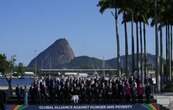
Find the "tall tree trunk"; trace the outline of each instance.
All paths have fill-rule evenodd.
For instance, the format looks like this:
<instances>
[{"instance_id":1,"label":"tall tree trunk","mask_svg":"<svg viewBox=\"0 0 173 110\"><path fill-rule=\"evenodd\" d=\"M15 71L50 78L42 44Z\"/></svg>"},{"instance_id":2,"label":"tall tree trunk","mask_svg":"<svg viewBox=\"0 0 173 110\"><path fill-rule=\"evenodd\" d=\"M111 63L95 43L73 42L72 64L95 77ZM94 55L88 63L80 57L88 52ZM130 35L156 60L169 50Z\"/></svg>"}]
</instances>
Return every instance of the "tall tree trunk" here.
<instances>
[{"instance_id":1,"label":"tall tree trunk","mask_svg":"<svg viewBox=\"0 0 173 110\"><path fill-rule=\"evenodd\" d=\"M156 33L155 38L156 42L155 40L155 45L156 51L155 49L156 53L156 66L155 70L156 74L156 78L157 88L158 92L160 92L160 80L159 67L159 53L158 40L158 29L156 28L158 28L156 24L155 29L155 35Z\"/></svg>"},{"instance_id":2,"label":"tall tree trunk","mask_svg":"<svg viewBox=\"0 0 173 110\"><path fill-rule=\"evenodd\" d=\"M166 34L165 38L166 36L165 41L165 46L166 44L165 48L166 46L165 52L166 50L165 55L166 53L166 58L165 69L164 67L165 71L164 71L166 74L166 80L169 80L168 67L168 24L166 22L166 32L165 30Z\"/></svg>"},{"instance_id":3,"label":"tall tree trunk","mask_svg":"<svg viewBox=\"0 0 173 110\"><path fill-rule=\"evenodd\" d=\"M134 73L135 69L134 70L135 66L135 62L134 49L134 37L133 26L134 20L133 13L132 11L132 15L131 28L131 36L132 50L132 74L134 77Z\"/></svg>"},{"instance_id":4,"label":"tall tree trunk","mask_svg":"<svg viewBox=\"0 0 173 110\"><path fill-rule=\"evenodd\" d=\"M120 69L121 69L120 66L120 45L119 38L118 25L118 11L119 10L115 9L115 25L116 27L115 26L116 30L115 28L116 32L117 48L117 59L118 71L119 76L121 74Z\"/></svg>"},{"instance_id":5,"label":"tall tree trunk","mask_svg":"<svg viewBox=\"0 0 173 110\"><path fill-rule=\"evenodd\" d=\"M173 69L173 59L172 61L173 57L173 37L172 28L172 24L171 27L171 74L173 79L172 71L173 73L172 67Z\"/></svg>"},{"instance_id":6,"label":"tall tree trunk","mask_svg":"<svg viewBox=\"0 0 173 110\"><path fill-rule=\"evenodd\" d=\"M136 56L137 56L136 60L136 64L137 74L138 79L139 77L139 42L138 29L138 22L136 22Z\"/></svg>"},{"instance_id":7,"label":"tall tree trunk","mask_svg":"<svg viewBox=\"0 0 173 110\"><path fill-rule=\"evenodd\" d=\"M147 59L146 46L146 30L145 23L143 23L143 33L144 47L144 79L146 79L147 67Z\"/></svg>"},{"instance_id":8,"label":"tall tree trunk","mask_svg":"<svg viewBox=\"0 0 173 110\"><path fill-rule=\"evenodd\" d=\"M128 75L128 39L127 28L127 24L125 20L124 24L125 38L125 71L127 77ZM125 17L125 12L124 15Z\"/></svg>"},{"instance_id":9,"label":"tall tree trunk","mask_svg":"<svg viewBox=\"0 0 173 110\"><path fill-rule=\"evenodd\" d=\"M142 24L141 21L139 27L140 25L140 71L141 75L140 73L141 77L140 75L141 79L143 85L144 84L144 80L143 77L144 79L143 74L143 46L142 33Z\"/></svg>"},{"instance_id":10,"label":"tall tree trunk","mask_svg":"<svg viewBox=\"0 0 173 110\"><path fill-rule=\"evenodd\" d=\"M159 1L155 0L155 46L156 60L155 59L156 66L155 70L156 74L156 81L157 87L157 91L160 92L160 81L159 68L159 52L158 39L158 31L157 18L158 18L157 15L157 10L158 6L157 8L157 2Z\"/></svg>"},{"instance_id":11,"label":"tall tree trunk","mask_svg":"<svg viewBox=\"0 0 173 110\"><path fill-rule=\"evenodd\" d=\"M163 88L164 77L163 72L163 45L162 41L163 43L162 31L162 27L158 28L160 29L160 68L161 82L161 91Z\"/></svg>"},{"instance_id":12,"label":"tall tree trunk","mask_svg":"<svg viewBox=\"0 0 173 110\"><path fill-rule=\"evenodd\" d=\"M169 66L168 72L169 70L169 80L171 81L172 80L171 67L171 32L170 28L171 30L170 25L168 25L168 29L169 33L168 38L168 66L169 64L168 68Z\"/></svg>"}]
</instances>

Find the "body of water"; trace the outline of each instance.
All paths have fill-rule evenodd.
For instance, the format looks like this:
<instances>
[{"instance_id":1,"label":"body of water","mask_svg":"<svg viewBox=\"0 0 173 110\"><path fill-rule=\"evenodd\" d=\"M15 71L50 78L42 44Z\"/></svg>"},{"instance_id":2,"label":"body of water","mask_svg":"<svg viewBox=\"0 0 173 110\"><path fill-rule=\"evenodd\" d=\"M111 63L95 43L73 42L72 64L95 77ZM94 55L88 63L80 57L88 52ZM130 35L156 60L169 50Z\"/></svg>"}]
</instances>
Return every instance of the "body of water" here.
<instances>
[{"instance_id":1,"label":"body of water","mask_svg":"<svg viewBox=\"0 0 173 110\"><path fill-rule=\"evenodd\" d=\"M33 80L33 78L20 78L16 79L18 78L13 78L12 81L12 86L14 87L18 85L21 86L26 86L24 85L28 86L32 84ZM1 87L8 86L8 82L7 81L5 78L0 78L0 85Z\"/></svg>"}]
</instances>

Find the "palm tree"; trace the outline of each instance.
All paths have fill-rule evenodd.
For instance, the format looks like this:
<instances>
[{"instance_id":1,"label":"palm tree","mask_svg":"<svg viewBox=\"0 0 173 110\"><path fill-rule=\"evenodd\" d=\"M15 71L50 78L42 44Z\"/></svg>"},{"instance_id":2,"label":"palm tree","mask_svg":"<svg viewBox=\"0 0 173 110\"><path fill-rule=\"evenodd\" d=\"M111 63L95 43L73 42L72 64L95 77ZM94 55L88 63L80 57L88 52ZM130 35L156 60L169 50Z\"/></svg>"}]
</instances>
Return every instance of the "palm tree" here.
<instances>
[{"instance_id":1,"label":"palm tree","mask_svg":"<svg viewBox=\"0 0 173 110\"><path fill-rule=\"evenodd\" d=\"M134 9L132 7L130 2L126 1L126 4L124 5L128 4L128 7L124 8L124 10L126 13L126 15L123 19L125 23L128 22L132 23L131 24L131 55L132 53L131 58L131 64L132 62L131 69L131 73L133 74L130 74L134 76L134 69L135 65L134 50L134 30L133 32L134 28L133 29L134 25L133 27L134 21ZM128 61L127 57L126 60ZM130 1L133 2L133 0ZM126 36L125 37L126 39Z\"/></svg>"},{"instance_id":2,"label":"palm tree","mask_svg":"<svg viewBox=\"0 0 173 110\"><path fill-rule=\"evenodd\" d=\"M147 73L147 49L146 44L147 46L146 37L147 39L146 34L146 25L148 25L148 21L150 16L149 17L150 9L150 1L148 0L143 0L143 2L141 4L142 8L141 15L141 19L143 23L143 42L144 46L143 44L144 48L144 55L143 53L144 57L143 58L144 62L142 63L144 66L144 79L142 80L146 79ZM146 5L143 5L144 4Z\"/></svg>"},{"instance_id":3,"label":"palm tree","mask_svg":"<svg viewBox=\"0 0 173 110\"><path fill-rule=\"evenodd\" d=\"M146 30L145 23L143 23L143 34L144 48L144 79L146 79L147 69L147 59L146 46Z\"/></svg>"},{"instance_id":4,"label":"palm tree","mask_svg":"<svg viewBox=\"0 0 173 110\"><path fill-rule=\"evenodd\" d=\"M111 11L112 14L114 18L115 22L115 27L116 37L117 51L117 60L118 74L120 74L120 44L119 39L118 24L118 10L117 3L118 5L118 0L100 0L97 6L101 7L100 8L100 12L102 13L107 9L114 9L114 12Z\"/></svg>"},{"instance_id":5,"label":"palm tree","mask_svg":"<svg viewBox=\"0 0 173 110\"><path fill-rule=\"evenodd\" d=\"M165 41L166 49L165 48L166 52L166 68L168 67L168 27L167 22L165 27L166 29L165 33L166 31L165 35L166 39ZM169 80L169 75L167 74L167 80ZM168 70L166 69L166 74L167 72L168 74Z\"/></svg>"},{"instance_id":6,"label":"palm tree","mask_svg":"<svg viewBox=\"0 0 173 110\"><path fill-rule=\"evenodd\" d=\"M149 13L151 20L152 18L151 26L155 26L155 56L156 54L155 62L156 66L155 69L156 81L157 87L157 91L160 92L160 74L159 69L160 71L159 67L160 69L160 63L159 59L160 61L159 54L159 44L158 29L158 23L161 21L159 17L158 16L160 11L159 9L161 8L158 3L159 3L158 0L151 0L150 5L150 13Z\"/></svg>"},{"instance_id":7,"label":"palm tree","mask_svg":"<svg viewBox=\"0 0 173 110\"><path fill-rule=\"evenodd\" d=\"M136 21L136 67L138 75L137 76L139 79L139 38L138 29L139 31L138 26L138 21Z\"/></svg>"},{"instance_id":8,"label":"palm tree","mask_svg":"<svg viewBox=\"0 0 173 110\"><path fill-rule=\"evenodd\" d=\"M140 57L141 61L140 62L141 62L140 66L141 64L140 70L141 68L141 72L142 73L143 73L143 68L142 70L143 64L142 60L143 50L143 45L144 47L144 68L145 78L146 76L146 64L147 66L146 62L147 64L146 53L146 29L145 25L149 23L148 22L149 17L148 19L149 6L147 2L149 1L145 0L139 1L137 0L135 1L136 5L134 11L135 14L134 14L136 25L136 39L137 55L137 70L139 74L139 42L138 28L138 24L139 22L140 30L140 47L141 47L140 49L141 53ZM143 41L142 38L142 30L141 21L143 24ZM143 76L142 74L141 74L141 76Z\"/></svg>"},{"instance_id":9,"label":"palm tree","mask_svg":"<svg viewBox=\"0 0 173 110\"><path fill-rule=\"evenodd\" d=\"M125 37L125 71L127 77L128 75L128 40L127 27L127 23L128 22L124 21L124 25ZM124 12L123 17L125 19L127 15L126 16L126 12Z\"/></svg>"},{"instance_id":10,"label":"palm tree","mask_svg":"<svg viewBox=\"0 0 173 110\"><path fill-rule=\"evenodd\" d=\"M140 31L140 41L141 47L140 45L141 49L141 53L142 54L143 49L142 36L142 29L141 22L142 22L140 17L138 17L140 16L135 14L133 15L132 15L132 14L128 12L128 14L126 14L126 15L123 19L125 20L122 22L126 23L127 22L131 22L131 34L132 48L132 73L133 73L135 69L134 70L135 65L135 61L134 48L135 48L134 44L134 40L133 27L133 22L136 22L136 35L137 41L136 39L137 45L136 43L137 47L137 62L136 60L137 64L137 70L140 70L138 69L139 65L138 66L139 58L139 44L138 40L139 42L138 35L138 23L139 21ZM127 44L126 42L129 42L126 40L127 38L126 29L126 25L125 28L125 41L126 41L125 44ZM141 58L139 59L143 58L141 56L143 55L141 55L140 55ZM139 74L136 76L139 77ZM134 12L132 13L136 13L138 12ZM141 66L142 68L142 63ZM131 16L135 16L133 17Z\"/></svg>"},{"instance_id":11,"label":"palm tree","mask_svg":"<svg viewBox=\"0 0 173 110\"><path fill-rule=\"evenodd\" d=\"M135 53L134 55L135 51L134 35L134 22L136 22L136 17L140 16L135 13L138 13L136 8L138 7L138 1L134 0L129 1L127 0L123 0L123 4L122 5L121 10L123 13L123 19L125 34L125 48L126 64L126 73L128 72L127 67L128 69L128 39L127 28L127 24L125 23L130 22L131 22L131 43L132 47L131 45L132 49L131 47L132 51L131 49L132 57L131 57L132 59L132 63L131 68L132 66L132 71L130 72L134 73L135 71ZM136 28L137 30L138 26L136 23ZM139 44L136 46L139 47ZM138 59L139 59L138 57L137 61L138 63ZM140 50L138 49L137 49L138 51ZM135 75L133 74L132 74L133 76ZM137 76L139 76L138 74Z\"/></svg>"},{"instance_id":12,"label":"palm tree","mask_svg":"<svg viewBox=\"0 0 173 110\"><path fill-rule=\"evenodd\" d=\"M170 81L172 80L172 76L171 65L171 26L169 24L169 29L168 42L168 46L169 54L168 52L169 56L169 63L167 64L169 64L168 68L169 67Z\"/></svg>"},{"instance_id":13,"label":"palm tree","mask_svg":"<svg viewBox=\"0 0 173 110\"><path fill-rule=\"evenodd\" d=\"M163 88L162 84L163 86L163 79L164 81L163 76L164 78L163 71L163 45L162 41L163 43L162 31L162 27L159 27L160 35L160 68L161 82L161 91Z\"/></svg>"},{"instance_id":14,"label":"palm tree","mask_svg":"<svg viewBox=\"0 0 173 110\"><path fill-rule=\"evenodd\" d=\"M143 45L142 32L142 22L139 23L140 31L140 66L141 80L143 84L143 77L144 79L143 74Z\"/></svg>"},{"instance_id":15,"label":"palm tree","mask_svg":"<svg viewBox=\"0 0 173 110\"><path fill-rule=\"evenodd\" d=\"M143 71L143 66L144 64L144 68L145 78L146 76L146 64L147 66L146 61L147 63L146 54L146 30L145 25L148 24L148 18L149 20L148 14L149 10L149 6L147 2L149 1L145 0L139 1L137 0L133 0L133 2L131 1L132 2L132 6L131 10L133 10L132 13L133 17L132 15L131 21L136 23L136 39L137 55L137 70L139 74L139 72L139 44L138 27L138 23L139 21L140 31L140 43L141 47L140 49L141 53L140 57L141 61L140 62L141 62L140 66L141 72L141 78L142 82L144 82ZM132 54L133 58L131 59L135 59L134 56L133 52L134 50L134 43L132 38L132 51L133 49ZM142 23L143 25L143 37L142 34ZM133 29L133 23L132 25L132 31ZM144 54L143 53L143 47L144 49ZM131 60L134 62L136 61ZM143 58L143 54L144 56Z\"/></svg>"},{"instance_id":16,"label":"palm tree","mask_svg":"<svg viewBox=\"0 0 173 110\"><path fill-rule=\"evenodd\" d=\"M154 4L155 8L155 19L154 17L155 21L155 46L156 58L156 62L155 60L156 64L156 71L155 69L156 73L156 80L158 92L160 92L160 81L159 68L159 52L158 39L158 27L157 22L158 24L157 20L158 18L157 13L158 15L157 11L157 7L158 9L157 2L159 1L155 0L155 6Z\"/></svg>"},{"instance_id":17,"label":"palm tree","mask_svg":"<svg viewBox=\"0 0 173 110\"><path fill-rule=\"evenodd\" d=\"M118 19L117 21L118 16L117 11L123 15L123 19L125 35L125 44L126 64L126 76L128 72L128 41L127 26L127 22L131 22L131 29L132 49L132 63L133 61L132 68L132 72L134 72L135 63L134 52L134 37L133 28L134 21L136 24L136 39L137 67L137 71L139 67L138 63L141 58L140 62L141 76L141 80L143 80L143 69L145 74L144 76L146 77L146 68L147 63L146 48L146 23L148 23L149 18L152 19L151 25L155 25L155 50L156 58L155 62L156 66L155 70L156 74L156 80L158 91L160 91L160 74L163 74L162 66L163 61L162 60L163 55L162 32L162 27L165 26L166 28L166 54L167 64L169 76L170 81L172 76L171 72L171 68L172 50L172 29L173 19L172 21L173 16L172 11L173 9L172 4L173 6L173 1L165 0L140 0L142 1L136 0L130 0L132 1L124 0L119 1L117 0L100 0L99 5L101 7L100 10L102 12L107 9L115 9L115 13L113 14L115 19L116 33L117 45L117 49L120 44L118 43L119 39L118 32ZM159 43L159 37L158 32L160 32L160 46ZM139 56L139 43L140 45L140 59ZM159 53L159 48L160 50L160 56ZM117 57L118 55L119 57L118 52L117 52ZM138 29L138 25L139 27L139 32ZM118 48L117 51L120 51ZM140 39L140 44L139 42Z\"/></svg>"},{"instance_id":18,"label":"palm tree","mask_svg":"<svg viewBox=\"0 0 173 110\"><path fill-rule=\"evenodd\" d=\"M160 13L159 22L161 27L165 27L165 36L166 40L165 41L166 47L165 51L166 49L166 60L165 73L167 80L170 80L171 82L172 76L172 68L171 70L172 62L171 64L172 50L171 46L172 42L171 44L172 34L172 29L173 19L172 21L173 16L172 11L173 9L172 4L173 6L173 1L165 0L160 0L159 3L160 1L160 6L162 6L158 8L160 9L159 12ZM162 65L161 63L160 65ZM163 76L163 73L162 74Z\"/></svg>"},{"instance_id":19,"label":"palm tree","mask_svg":"<svg viewBox=\"0 0 173 110\"><path fill-rule=\"evenodd\" d=\"M160 48L159 46L160 50L160 68L159 72L161 73L159 73L161 77L160 76L161 82L160 80L161 91L163 88L163 83L164 81L163 76L164 78L163 69L163 37L162 28L163 20L161 19L163 19L162 15L162 11L160 10L158 15L159 15L158 19L159 25L159 32L160 32L159 36L160 40L159 38L160 42ZM163 8L162 3L163 5L162 1L159 1L159 5L158 3L159 7L158 5L159 8Z\"/></svg>"},{"instance_id":20,"label":"palm tree","mask_svg":"<svg viewBox=\"0 0 173 110\"><path fill-rule=\"evenodd\" d=\"M118 26L118 13L116 8L115 10L115 18L116 32L117 46L117 57L118 71L119 76L120 74L120 68L121 70L120 63L120 43L119 39Z\"/></svg>"},{"instance_id":21,"label":"palm tree","mask_svg":"<svg viewBox=\"0 0 173 110\"><path fill-rule=\"evenodd\" d=\"M163 6L161 5L162 6L161 9L164 9L160 11L162 15L161 16L161 20L159 20L163 23L162 24L161 26L165 26L166 28L166 37L165 35L166 39L166 44L165 42L166 46L166 66L167 70L166 68L166 73L168 73L168 80L172 81L170 80L172 80L172 75L171 64L171 60L172 54L171 56L172 52L170 51L172 51L171 47L171 43L172 29L171 30L173 22L172 17L173 19L172 11L173 9L172 4L173 6L173 1L165 0L163 1L159 1L163 3L161 4L165 4Z\"/></svg>"},{"instance_id":22,"label":"palm tree","mask_svg":"<svg viewBox=\"0 0 173 110\"><path fill-rule=\"evenodd\" d=\"M165 35L166 38L165 43L166 41L165 45L166 43L166 64L168 67L168 33L169 35L168 28L168 24L166 22L166 37ZM168 72L167 70L166 72ZM169 76L169 75L168 74L168 76ZM169 80L169 77L168 78Z\"/></svg>"},{"instance_id":23,"label":"palm tree","mask_svg":"<svg viewBox=\"0 0 173 110\"><path fill-rule=\"evenodd\" d=\"M172 24L171 26L171 73L173 70L172 71L173 66L172 68L173 65L172 61L173 63L173 47L172 49L173 44L173 40L172 29ZM172 77L173 77L173 76L172 75Z\"/></svg>"},{"instance_id":24,"label":"palm tree","mask_svg":"<svg viewBox=\"0 0 173 110\"><path fill-rule=\"evenodd\" d=\"M134 21L134 15L136 6L133 5L132 7L132 3L133 4L135 0L131 0L129 3L126 1L129 6L127 6L129 7L124 10L128 13L128 17L127 15L125 19L124 17L125 21L130 21L131 23L131 46L132 44L131 48L132 58L131 56L132 60L131 59L132 62L132 72L131 70L133 76L134 74L133 75L135 68L135 63L134 48L135 48L134 45L134 27L133 29L134 25L133 27Z\"/></svg>"},{"instance_id":25,"label":"palm tree","mask_svg":"<svg viewBox=\"0 0 173 110\"><path fill-rule=\"evenodd\" d=\"M131 24L131 35L132 49L132 75L134 73L135 69L134 70L135 65L135 61L134 50L134 35L133 28L134 18L134 14L132 13L134 13L132 9L131 16L132 19Z\"/></svg>"}]
</instances>

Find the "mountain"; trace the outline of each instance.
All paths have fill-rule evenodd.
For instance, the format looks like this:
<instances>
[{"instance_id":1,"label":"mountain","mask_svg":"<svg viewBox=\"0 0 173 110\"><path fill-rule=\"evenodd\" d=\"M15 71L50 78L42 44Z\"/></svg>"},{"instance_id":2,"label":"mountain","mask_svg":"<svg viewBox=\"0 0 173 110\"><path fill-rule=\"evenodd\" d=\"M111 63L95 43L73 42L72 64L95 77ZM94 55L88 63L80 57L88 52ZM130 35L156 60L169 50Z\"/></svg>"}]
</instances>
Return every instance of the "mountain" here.
<instances>
[{"instance_id":1,"label":"mountain","mask_svg":"<svg viewBox=\"0 0 173 110\"><path fill-rule=\"evenodd\" d=\"M78 56L80 57L75 57L71 62L66 65L65 64L65 68L74 69L81 69L79 68L85 69L100 68L102 68L103 61L97 58L85 56Z\"/></svg>"},{"instance_id":2,"label":"mountain","mask_svg":"<svg viewBox=\"0 0 173 110\"><path fill-rule=\"evenodd\" d=\"M154 55L147 53L146 57L147 55L147 64L151 66L149 67L155 68L156 67L155 58L156 58L155 55ZM105 62L109 65L109 66L113 68L117 68L117 64L116 61L117 63L117 58L112 58L114 59L110 59ZM121 56L120 57L120 65L122 69L125 69L125 64L126 62L125 55ZM132 55L128 55L129 70L133 69L132 68ZM135 57L134 55L135 58L135 62L137 60L137 56L135 53ZM163 62L164 64L164 61Z\"/></svg>"},{"instance_id":3,"label":"mountain","mask_svg":"<svg viewBox=\"0 0 173 110\"><path fill-rule=\"evenodd\" d=\"M72 60L73 60L75 56L73 51L70 45L66 39L60 39L58 40L57 40L51 45L37 56L29 63L28 68L36 68L34 67L41 68L46 68L44 69L53 68L63 68L64 65L68 63Z\"/></svg>"},{"instance_id":4,"label":"mountain","mask_svg":"<svg viewBox=\"0 0 173 110\"><path fill-rule=\"evenodd\" d=\"M85 56L78 56L80 57L76 57L72 60L70 60L72 61L63 67L65 68L74 69L78 69L82 68L84 69L91 68L89 69L96 68L94 69L101 68L106 68L108 69L117 68L117 58L114 58L103 61L103 60L97 58ZM147 64L149 64L151 68L155 68L156 64L155 66L155 55L149 54L147 54ZM120 56L120 60L121 68L124 69L125 69L125 56L123 55L124 56ZM129 55L128 58L129 65L127 66L129 66L129 70L132 70L132 55ZM137 57L135 54L135 59L136 61L136 57Z\"/></svg>"},{"instance_id":5,"label":"mountain","mask_svg":"<svg viewBox=\"0 0 173 110\"><path fill-rule=\"evenodd\" d=\"M117 68L117 58L115 58L109 59L104 61L101 59L96 58L87 56L81 56L75 57L74 53L70 45L66 39L60 39L58 40L57 40L51 45L37 56L29 63L28 68L33 69L36 67L42 69L59 69L63 68L76 69L86 69L91 68L89 69L96 68ZM147 64L151 66L150 67L154 68L156 67L155 60L155 55L149 54L147 54ZM125 57L124 55L120 57L121 68L124 69L125 69ZM132 55L129 55L128 58L129 66L129 70L133 69L132 68ZM137 56L135 53L135 58L136 60Z\"/></svg>"}]
</instances>

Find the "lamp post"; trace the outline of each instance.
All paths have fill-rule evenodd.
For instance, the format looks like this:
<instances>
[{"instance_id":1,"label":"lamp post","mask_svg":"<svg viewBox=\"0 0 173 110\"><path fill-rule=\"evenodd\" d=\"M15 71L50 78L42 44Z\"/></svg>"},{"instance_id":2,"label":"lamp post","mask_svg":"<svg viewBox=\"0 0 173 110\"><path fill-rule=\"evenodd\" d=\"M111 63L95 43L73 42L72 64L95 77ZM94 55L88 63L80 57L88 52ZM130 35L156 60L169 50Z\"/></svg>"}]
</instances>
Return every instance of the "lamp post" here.
<instances>
[{"instance_id":1,"label":"lamp post","mask_svg":"<svg viewBox=\"0 0 173 110\"><path fill-rule=\"evenodd\" d=\"M14 56L11 56L11 74L15 73L14 72L14 66L16 59L16 55L12 55Z\"/></svg>"},{"instance_id":2,"label":"lamp post","mask_svg":"<svg viewBox=\"0 0 173 110\"><path fill-rule=\"evenodd\" d=\"M105 67L105 61L103 56L102 63L103 75L105 78L105 69L104 71Z\"/></svg>"}]
</instances>

